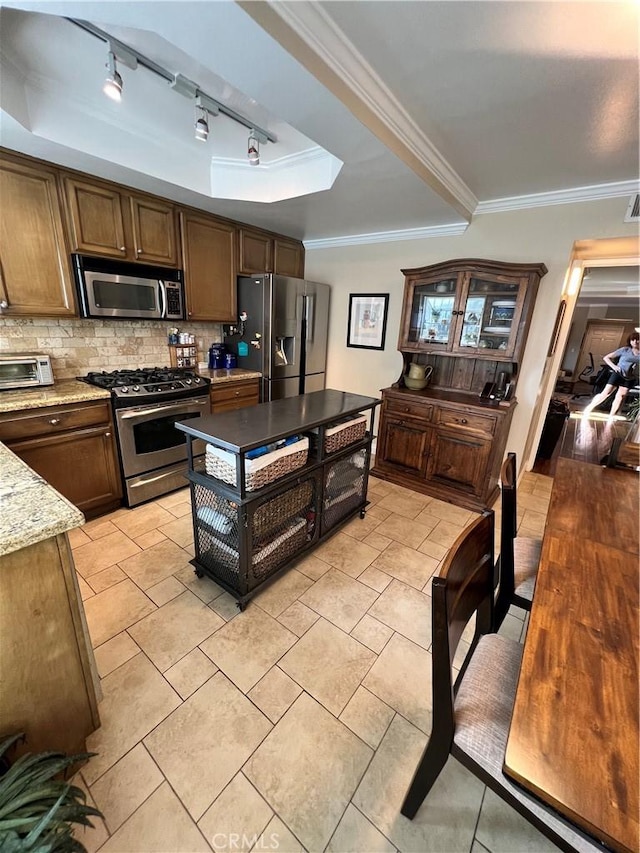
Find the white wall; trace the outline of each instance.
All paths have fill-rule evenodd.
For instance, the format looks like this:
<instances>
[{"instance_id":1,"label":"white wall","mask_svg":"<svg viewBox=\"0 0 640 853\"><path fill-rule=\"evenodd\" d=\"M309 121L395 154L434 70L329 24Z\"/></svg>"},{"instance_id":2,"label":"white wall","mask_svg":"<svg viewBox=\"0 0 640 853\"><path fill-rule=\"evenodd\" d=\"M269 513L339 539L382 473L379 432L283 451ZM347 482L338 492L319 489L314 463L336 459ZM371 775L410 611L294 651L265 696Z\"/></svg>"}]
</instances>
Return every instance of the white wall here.
<instances>
[{"instance_id":1,"label":"white wall","mask_svg":"<svg viewBox=\"0 0 640 853\"><path fill-rule=\"evenodd\" d=\"M307 249L305 272L306 278L332 284L327 373L327 387L378 397L381 389L397 380L402 368L402 359L397 349L404 280L401 270L458 258L477 258L517 262L545 262L548 272L541 282L517 386L518 403L507 444L521 459L530 425L571 251L574 241L637 234L637 226L623 223L629 200L625 197L477 216L463 235L325 249ZM346 341L349 293L390 293L386 342L384 351L361 350L346 347Z\"/></svg>"}]
</instances>

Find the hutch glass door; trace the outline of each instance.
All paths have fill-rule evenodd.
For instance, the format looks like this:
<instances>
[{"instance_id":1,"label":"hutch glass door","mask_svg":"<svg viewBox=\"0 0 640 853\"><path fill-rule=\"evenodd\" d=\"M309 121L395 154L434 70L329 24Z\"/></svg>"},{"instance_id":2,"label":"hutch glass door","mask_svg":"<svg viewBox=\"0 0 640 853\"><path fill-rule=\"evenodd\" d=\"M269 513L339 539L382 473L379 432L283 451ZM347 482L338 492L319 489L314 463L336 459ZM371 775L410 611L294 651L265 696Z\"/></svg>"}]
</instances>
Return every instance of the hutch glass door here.
<instances>
[{"instance_id":1,"label":"hutch glass door","mask_svg":"<svg viewBox=\"0 0 640 853\"><path fill-rule=\"evenodd\" d=\"M455 322L454 307L456 300L456 286L457 280L454 278L426 283L417 283L414 287L413 292L406 340L408 344L417 346L426 345L430 347L446 349L450 348L450 343Z\"/></svg>"},{"instance_id":2,"label":"hutch glass door","mask_svg":"<svg viewBox=\"0 0 640 853\"><path fill-rule=\"evenodd\" d=\"M468 285L456 347L459 351L488 353L495 350L495 356L501 358L513 352L521 307L521 281L515 280L506 282L488 279L471 277Z\"/></svg>"}]
</instances>

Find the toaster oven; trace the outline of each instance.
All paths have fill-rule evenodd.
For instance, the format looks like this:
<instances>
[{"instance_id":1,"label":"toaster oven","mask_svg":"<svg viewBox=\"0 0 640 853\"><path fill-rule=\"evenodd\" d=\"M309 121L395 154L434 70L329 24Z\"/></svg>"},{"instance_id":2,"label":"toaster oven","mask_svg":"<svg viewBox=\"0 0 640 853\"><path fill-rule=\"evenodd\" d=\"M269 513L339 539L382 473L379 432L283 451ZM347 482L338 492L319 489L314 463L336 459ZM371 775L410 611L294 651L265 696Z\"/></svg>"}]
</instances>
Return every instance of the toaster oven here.
<instances>
[{"instance_id":1,"label":"toaster oven","mask_svg":"<svg viewBox=\"0 0 640 853\"><path fill-rule=\"evenodd\" d=\"M1 353L0 358L0 390L29 388L54 384L53 374L50 356L42 354L12 353Z\"/></svg>"}]
</instances>

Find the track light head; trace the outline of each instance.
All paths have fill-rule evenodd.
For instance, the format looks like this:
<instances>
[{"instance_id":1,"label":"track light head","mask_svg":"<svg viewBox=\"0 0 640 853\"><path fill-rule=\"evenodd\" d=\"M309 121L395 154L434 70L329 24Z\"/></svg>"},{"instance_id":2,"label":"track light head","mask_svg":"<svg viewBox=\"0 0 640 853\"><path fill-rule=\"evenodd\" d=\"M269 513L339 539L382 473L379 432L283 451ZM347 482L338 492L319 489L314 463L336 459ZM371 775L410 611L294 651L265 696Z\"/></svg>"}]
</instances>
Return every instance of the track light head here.
<instances>
[{"instance_id":1,"label":"track light head","mask_svg":"<svg viewBox=\"0 0 640 853\"><path fill-rule=\"evenodd\" d=\"M205 118L201 117L196 120L195 125L195 136L196 140L201 141L207 141L209 133L209 129L208 124Z\"/></svg>"},{"instance_id":2,"label":"track light head","mask_svg":"<svg viewBox=\"0 0 640 853\"><path fill-rule=\"evenodd\" d=\"M207 110L201 105L199 98L196 102L195 136L196 140L204 142L207 141L209 133L208 116Z\"/></svg>"},{"instance_id":3,"label":"track light head","mask_svg":"<svg viewBox=\"0 0 640 853\"><path fill-rule=\"evenodd\" d=\"M121 99L123 84L122 77L118 72L116 66L116 59L114 53L110 51L108 54L108 60L105 66L110 70L103 86L103 93L113 100L119 102Z\"/></svg>"},{"instance_id":4,"label":"track light head","mask_svg":"<svg viewBox=\"0 0 640 853\"><path fill-rule=\"evenodd\" d=\"M249 134L248 143L248 149L247 154L250 165L255 166L260 165L259 146L259 140L253 131Z\"/></svg>"}]
</instances>

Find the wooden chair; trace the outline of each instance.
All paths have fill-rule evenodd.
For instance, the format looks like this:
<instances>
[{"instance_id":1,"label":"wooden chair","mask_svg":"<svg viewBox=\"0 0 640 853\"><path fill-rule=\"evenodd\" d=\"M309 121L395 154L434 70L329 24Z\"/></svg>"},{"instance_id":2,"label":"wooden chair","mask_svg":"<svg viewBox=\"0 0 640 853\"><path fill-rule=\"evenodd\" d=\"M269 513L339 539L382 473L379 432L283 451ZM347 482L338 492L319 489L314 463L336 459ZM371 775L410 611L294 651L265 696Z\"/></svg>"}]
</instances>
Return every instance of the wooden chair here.
<instances>
[{"instance_id":1,"label":"wooden chair","mask_svg":"<svg viewBox=\"0 0 640 853\"><path fill-rule=\"evenodd\" d=\"M516 454L510 451L504 461L501 470L501 511L500 554L496 569L499 585L494 614L494 630L499 629L511 605L516 605L530 612L542 545L542 539L517 536L516 458Z\"/></svg>"},{"instance_id":2,"label":"wooden chair","mask_svg":"<svg viewBox=\"0 0 640 853\"><path fill-rule=\"evenodd\" d=\"M602 848L516 786L502 772L508 734L522 655L522 645L511 639L491 632L494 602L493 563L494 516L492 511L486 511L458 537L432 587L432 732L400 810L404 816L413 819L451 754L562 849L603 853ZM465 627L474 614L476 618L474 636L457 678L452 683L452 670L455 653Z\"/></svg>"}]
</instances>

